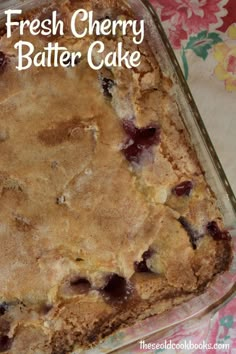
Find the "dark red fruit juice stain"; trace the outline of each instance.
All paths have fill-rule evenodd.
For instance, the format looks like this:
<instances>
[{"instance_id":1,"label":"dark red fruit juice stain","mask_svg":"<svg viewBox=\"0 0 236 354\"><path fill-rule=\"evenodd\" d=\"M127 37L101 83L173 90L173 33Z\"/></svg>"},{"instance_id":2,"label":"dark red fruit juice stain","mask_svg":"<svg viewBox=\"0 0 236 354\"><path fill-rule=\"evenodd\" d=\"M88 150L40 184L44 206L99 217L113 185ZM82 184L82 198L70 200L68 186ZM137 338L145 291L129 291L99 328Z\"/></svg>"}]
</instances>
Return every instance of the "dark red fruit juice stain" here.
<instances>
[{"instance_id":1,"label":"dark red fruit juice stain","mask_svg":"<svg viewBox=\"0 0 236 354\"><path fill-rule=\"evenodd\" d=\"M173 193L174 194L179 197L184 196L189 196L193 188L193 184L192 181L185 181L174 187L172 191Z\"/></svg>"},{"instance_id":2,"label":"dark red fruit juice stain","mask_svg":"<svg viewBox=\"0 0 236 354\"><path fill-rule=\"evenodd\" d=\"M208 234L212 236L214 240L218 241L221 240L231 240L231 236L229 232L226 230L221 230L216 222L216 221L212 221L208 223L206 229Z\"/></svg>"},{"instance_id":3,"label":"dark red fruit juice stain","mask_svg":"<svg viewBox=\"0 0 236 354\"><path fill-rule=\"evenodd\" d=\"M150 249L149 250L143 253L142 257L142 261L138 262L135 262L134 265L135 271L139 273L151 272L151 271L148 267L146 262L154 253L154 251Z\"/></svg>"},{"instance_id":4,"label":"dark red fruit juice stain","mask_svg":"<svg viewBox=\"0 0 236 354\"><path fill-rule=\"evenodd\" d=\"M142 155L144 151L150 149L151 147L160 143L160 127L155 124L152 124L146 127L142 128L137 128L132 121L123 121L123 127L126 133L129 137L125 145L126 147L122 150L126 158L130 162L134 162L139 163Z\"/></svg>"},{"instance_id":5,"label":"dark red fruit juice stain","mask_svg":"<svg viewBox=\"0 0 236 354\"><path fill-rule=\"evenodd\" d=\"M106 284L100 291L106 301L111 302L109 303L117 304L126 302L132 293L132 287L130 283L124 278L114 273L108 276Z\"/></svg>"},{"instance_id":6,"label":"dark red fruit juice stain","mask_svg":"<svg viewBox=\"0 0 236 354\"><path fill-rule=\"evenodd\" d=\"M7 335L0 335L0 353L6 352L6 351L10 350L10 349L12 345L13 339L8 337Z\"/></svg>"}]
</instances>

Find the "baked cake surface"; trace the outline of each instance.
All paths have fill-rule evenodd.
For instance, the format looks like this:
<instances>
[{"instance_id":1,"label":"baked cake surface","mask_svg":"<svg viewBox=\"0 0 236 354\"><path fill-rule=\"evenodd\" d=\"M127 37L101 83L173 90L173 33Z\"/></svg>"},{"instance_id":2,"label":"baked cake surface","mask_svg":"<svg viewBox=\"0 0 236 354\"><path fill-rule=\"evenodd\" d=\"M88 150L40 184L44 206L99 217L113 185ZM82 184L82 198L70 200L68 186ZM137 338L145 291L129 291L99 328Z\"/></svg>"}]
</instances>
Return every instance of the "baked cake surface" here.
<instances>
[{"instance_id":1,"label":"baked cake surface","mask_svg":"<svg viewBox=\"0 0 236 354\"><path fill-rule=\"evenodd\" d=\"M15 69L17 60L14 44L19 38L16 30L10 40L3 35L0 42L0 189L1 193L0 250L0 352L12 354L69 354L75 346L87 348L122 326L128 326L143 318L159 313L202 292L215 275L228 269L232 255L230 236L224 229L221 215L216 205L216 200L205 179L180 117L179 111L171 92L172 82L163 75L146 42L136 47L142 54L142 64L134 70L123 68L102 69L98 73L89 67L85 55L75 67L61 68L35 68L20 73ZM129 10L118 1L71 1L57 2L46 10L39 10L34 16L50 16L51 11L56 9L63 20L68 24L74 10L78 8L93 9L99 18L119 16L130 18ZM85 53L94 37L76 40L68 30L64 37L46 38L41 36L33 37L27 30L23 38L32 42L39 51L47 41L56 41L73 51L79 50ZM102 37L108 53L120 39L126 48L134 50L135 46L128 35L123 37Z\"/></svg>"}]
</instances>

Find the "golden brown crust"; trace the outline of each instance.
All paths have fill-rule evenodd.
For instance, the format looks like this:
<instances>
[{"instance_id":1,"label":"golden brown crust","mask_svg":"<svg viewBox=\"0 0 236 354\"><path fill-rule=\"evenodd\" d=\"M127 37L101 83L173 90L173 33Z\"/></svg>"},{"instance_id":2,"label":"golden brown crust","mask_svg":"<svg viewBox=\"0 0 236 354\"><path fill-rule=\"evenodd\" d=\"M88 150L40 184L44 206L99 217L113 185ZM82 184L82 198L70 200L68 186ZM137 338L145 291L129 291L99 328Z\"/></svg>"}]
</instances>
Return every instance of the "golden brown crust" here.
<instances>
[{"instance_id":1,"label":"golden brown crust","mask_svg":"<svg viewBox=\"0 0 236 354\"><path fill-rule=\"evenodd\" d=\"M232 255L230 240L224 230L221 239L217 231L207 229L208 223L214 220L223 229L222 218L190 143L174 99L170 94L172 83L163 75L146 42L136 48L142 53L142 63L137 70L114 68L110 71L104 69L98 73L89 68L84 57L75 68L35 68L19 73L15 68L17 57L12 45L19 39L16 31L11 39L1 38L0 47L9 60L0 77L0 145L1 149L0 172L1 217L0 232L1 247L0 254L0 294L1 336L8 336L4 351L9 354L57 354L68 353L76 346L86 347L95 344L118 328L130 325L138 320L164 311L204 290L215 275L228 269ZM129 161L125 152L128 136L124 124L127 120L141 130L153 124L156 133L160 130L160 141L142 152L139 161ZM117 1L95 1L70 0L55 5L65 22L69 23L72 11L78 7L93 8L100 15L105 8L119 15L128 14L128 10ZM64 37L51 38L73 51L80 50L85 53L93 38L86 38L77 42L68 31ZM192 181L191 191L179 197L173 190L184 181ZM103 96L102 77L106 77L115 82L108 98ZM24 38L33 42L36 48L43 48L45 40L42 36L33 37L27 32ZM116 45L117 38L103 38L108 51ZM121 38L126 49L134 48L129 35Z\"/></svg>"}]
</instances>

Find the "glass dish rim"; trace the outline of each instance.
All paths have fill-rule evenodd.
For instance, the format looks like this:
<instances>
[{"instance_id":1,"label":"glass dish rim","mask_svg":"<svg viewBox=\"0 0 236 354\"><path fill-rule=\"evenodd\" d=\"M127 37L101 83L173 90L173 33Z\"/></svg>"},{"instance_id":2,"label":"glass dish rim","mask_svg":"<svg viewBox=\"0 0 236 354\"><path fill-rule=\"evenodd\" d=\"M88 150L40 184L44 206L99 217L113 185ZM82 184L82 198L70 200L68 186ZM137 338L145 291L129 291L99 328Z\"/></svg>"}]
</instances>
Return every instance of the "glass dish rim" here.
<instances>
[{"instance_id":1,"label":"glass dish rim","mask_svg":"<svg viewBox=\"0 0 236 354\"><path fill-rule=\"evenodd\" d=\"M224 170L217 154L207 131L202 118L187 82L184 77L183 73L175 54L159 18L157 13L149 0L138 0L145 8L149 13L161 38L163 45L169 56L180 85L183 91L188 104L191 108L193 117L203 136L208 148L208 152L211 158L213 164L226 193L235 215L236 215L236 198L224 171ZM177 322L160 329L158 329L142 337L142 339L147 339L158 333L164 333L191 319L201 317L211 313L214 315L218 310L224 306L234 298L236 294L236 281L228 292L218 300L209 305L198 312L182 319ZM139 340L135 338L128 343L106 352L108 354L119 353L119 350L123 350ZM28 0L22 1L16 0L17 4L11 8L22 8L33 5L35 5L35 0ZM51 1L47 0L40 0L34 8L39 8ZM1 20L5 10L0 10L0 28L2 27ZM125 3L128 0L124 0ZM30 11L29 7L28 11Z\"/></svg>"}]
</instances>

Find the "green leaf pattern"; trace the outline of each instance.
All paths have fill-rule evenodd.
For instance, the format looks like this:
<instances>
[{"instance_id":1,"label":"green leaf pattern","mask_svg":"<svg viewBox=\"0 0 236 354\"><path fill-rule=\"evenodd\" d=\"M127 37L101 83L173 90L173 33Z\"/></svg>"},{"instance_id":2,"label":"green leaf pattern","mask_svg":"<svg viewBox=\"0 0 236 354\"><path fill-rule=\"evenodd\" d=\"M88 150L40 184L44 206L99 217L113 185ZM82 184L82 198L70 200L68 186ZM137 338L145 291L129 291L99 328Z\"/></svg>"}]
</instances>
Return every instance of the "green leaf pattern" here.
<instances>
[{"instance_id":1,"label":"green leaf pattern","mask_svg":"<svg viewBox=\"0 0 236 354\"><path fill-rule=\"evenodd\" d=\"M212 49L214 45L220 42L222 42L222 40L219 33L213 32L209 32L206 29L195 36L191 36L188 41L186 45L183 49L181 54L182 62L183 62L184 74L187 81L189 74L188 62L187 59L187 54L186 56L187 51L192 50L196 55L204 60L206 60L208 56L210 48L211 49Z\"/></svg>"}]
</instances>

